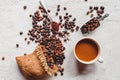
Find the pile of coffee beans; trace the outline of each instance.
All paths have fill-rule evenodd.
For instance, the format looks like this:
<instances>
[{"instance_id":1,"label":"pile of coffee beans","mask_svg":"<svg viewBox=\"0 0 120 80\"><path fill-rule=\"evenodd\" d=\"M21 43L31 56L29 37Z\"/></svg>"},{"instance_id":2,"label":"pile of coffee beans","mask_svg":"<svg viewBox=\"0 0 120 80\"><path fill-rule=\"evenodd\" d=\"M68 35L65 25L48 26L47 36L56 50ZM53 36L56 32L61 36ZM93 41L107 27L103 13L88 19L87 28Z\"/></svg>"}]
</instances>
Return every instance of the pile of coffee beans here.
<instances>
[{"instance_id":1,"label":"pile of coffee beans","mask_svg":"<svg viewBox=\"0 0 120 80\"><path fill-rule=\"evenodd\" d=\"M38 9L34 14L35 15L31 15L31 14L28 16L32 18L32 28L28 31L27 36L28 34L28 39L26 36L24 40L26 41L29 46L30 42L34 42L38 44L43 45L45 46L46 50L44 53L44 55L45 55L48 66L52 69L54 65L57 65L60 73L61 73L62 76L63 74L64 68L61 67L62 63L63 64L65 57L64 53L65 47L63 45L61 40L64 40L62 41L67 42L69 40L68 35L71 33L69 32L74 32L75 30L77 31L79 30L79 26L77 26L75 22L76 20L76 18L72 18L72 15L66 12L65 15L60 15L60 11L61 7L60 5L57 5L56 17L59 18L59 21L56 21L51 23L51 22L44 8L40 5ZM62 8L64 9L62 10L67 11L67 8L65 7ZM52 11L48 9L47 12L49 13ZM17 49L19 46L17 43L16 45ZM20 32L20 35L24 34L22 33L24 32ZM55 77L57 74L56 72Z\"/></svg>"},{"instance_id":2,"label":"pile of coffee beans","mask_svg":"<svg viewBox=\"0 0 120 80\"><path fill-rule=\"evenodd\" d=\"M93 17L95 17L93 13L95 11L97 15L98 18L102 17L103 13L104 13L105 7L103 6L97 7L99 6L93 6L95 7L91 6L90 5L88 12L87 10L86 15L90 15L91 19Z\"/></svg>"}]
</instances>

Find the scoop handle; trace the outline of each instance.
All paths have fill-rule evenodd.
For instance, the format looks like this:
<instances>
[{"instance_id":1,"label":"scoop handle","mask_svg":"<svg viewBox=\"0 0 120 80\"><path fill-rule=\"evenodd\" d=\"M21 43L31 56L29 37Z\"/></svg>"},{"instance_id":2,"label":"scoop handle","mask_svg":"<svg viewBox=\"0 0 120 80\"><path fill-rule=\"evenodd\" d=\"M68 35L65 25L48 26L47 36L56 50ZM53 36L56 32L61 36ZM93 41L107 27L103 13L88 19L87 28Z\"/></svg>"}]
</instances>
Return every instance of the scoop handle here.
<instances>
[{"instance_id":1,"label":"scoop handle","mask_svg":"<svg viewBox=\"0 0 120 80\"><path fill-rule=\"evenodd\" d=\"M48 15L47 10L47 9L44 4L42 0L39 0L40 5L44 8L45 11Z\"/></svg>"},{"instance_id":2,"label":"scoop handle","mask_svg":"<svg viewBox=\"0 0 120 80\"><path fill-rule=\"evenodd\" d=\"M50 20L51 24L53 21L49 14L48 13L47 9L42 0L39 0L40 5L44 8L45 12L48 16Z\"/></svg>"},{"instance_id":3,"label":"scoop handle","mask_svg":"<svg viewBox=\"0 0 120 80\"><path fill-rule=\"evenodd\" d=\"M108 12L107 14L106 14L97 20L101 21L105 19L105 18L109 16Z\"/></svg>"}]
</instances>

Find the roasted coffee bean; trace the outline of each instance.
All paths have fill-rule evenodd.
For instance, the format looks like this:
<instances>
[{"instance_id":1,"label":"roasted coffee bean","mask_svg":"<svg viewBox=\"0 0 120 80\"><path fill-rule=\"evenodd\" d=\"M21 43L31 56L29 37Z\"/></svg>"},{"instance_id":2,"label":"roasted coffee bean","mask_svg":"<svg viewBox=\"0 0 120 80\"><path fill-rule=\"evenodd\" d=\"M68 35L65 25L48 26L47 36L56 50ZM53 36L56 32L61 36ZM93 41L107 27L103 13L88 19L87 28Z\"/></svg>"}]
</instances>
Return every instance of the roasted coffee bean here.
<instances>
[{"instance_id":1,"label":"roasted coffee bean","mask_svg":"<svg viewBox=\"0 0 120 80\"><path fill-rule=\"evenodd\" d=\"M32 17L32 14L30 14L29 17Z\"/></svg>"},{"instance_id":2,"label":"roasted coffee bean","mask_svg":"<svg viewBox=\"0 0 120 80\"><path fill-rule=\"evenodd\" d=\"M81 28L81 30L83 34L88 32L87 26L86 28L85 26Z\"/></svg>"},{"instance_id":3,"label":"roasted coffee bean","mask_svg":"<svg viewBox=\"0 0 120 80\"><path fill-rule=\"evenodd\" d=\"M102 10L106 9L102 6L99 8Z\"/></svg>"},{"instance_id":4,"label":"roasted coffee bean","mask_svg":"<svg viewBox=\"0 0 120 80\"><path fill-rule=\"evenodd\" d=\"M57 11L59 12L60 10L58 7Z\"/></svg>"},{"instance_id":5,"label":"roasted coffee bean","mask_svg":"<svg viewBox=\"0 0 120 80\"><path fill-rule=\"evenodd\" d=\"M68 13L65 14L68 15Z\"/></svg>"},{"instance_id":6,"label":"roasted coffee bean","mask_svg":"<svg viewBox=\"0 0 120 80\"><path fill-rule=\"evenodd\" d=\"M86 15L90 15L88 14L91 12L87 11Z\"/></svg>"},{"instance_id":7,"label":"roasted coffee bean","mask_svg":"<svg viewBox=\"0 0 120 80\"><path fill-rule=\"evenodd\" d=\"M26 41L27 39L28 38L23 39Z\"/></svg>"},{"instance_id":8,"label":"roasted coffee bean","mask_svg":"<svg viewBox=\"0 0 120 80\"><path fill-rule=\"evenodd\" d=\"M91 5L89 8L90 10L94 8L92 7Z\"/></svg>"},{"instance_id":9,"label":"roasted coffee bean","mask_svg":"<svg viewBox=\"0 0 120 80\"><path fill-rule=\"evenodd\" d=\"M60 21L62 18L61 14L59 17Z\"/></svg>"},{"instance_id":10,"label":"roasted coffee bean","mask_svg":"<svg viewBox=\"0 0 120 80\"><path fill-rule=\"evenodd\" d=\"M64 42L68 41L66 40L68 39L64 39Z\"/></svg>"},{"instance_id":11,"label":"roasted coffee bean","mask_svg":"<svg viewBox=\"0 0 120 80\"><path fill-rule=\"evenodd\" d=\"M55 73L54 76L57 76L57 73Z\"/></svg>"},{"instance_id":12,"label":"roasted coffee bean","mask_svg":"<svg viewBox=\"0 0 120 80\"><path fill-rule=\"evenodd\" d=\"M89 13L91 13L95 10L90 10Z\"/></svg>"},{"instance_id":13,"label":"roasted coffee bean","mask_svg":"<svg viewBox=\"0 0 120 80\"><path fill-rule=\"evenodd\" d=\"M30 41L28 41L27 43L29 46L30 42Z\"/></svg>"},{"instance_id":14,"label":"roasted coffee bean","mask_svg":"<svg viewBox=\"0 0 120 80\"><path fill-rule=\"evenodd\" d=\"M75 29L71 28L71 32L74 32L74 30Z\"/></svg>"},{"instance_id":15,"label":"roasted coffee bean","mask_svg":"<svg viewBox=\"0 0 120 80\"><path fill-rule=\"evenodd\" d=\"M74 18L73 21L76 21L76 18Z\"/></svg>"},{"instance_id":16,"label":"roasted coffee bean","mask_svg":"<svg viewBox=\"0 0 120 80\"><path fill-rule=\"evenodd\" d=\"M91 14L91 18L95 15Z\"/></svg>"},{"instance_id":17,"label":"roasted coffee bean","mask_svg":"<svg viewBox=\"0 0 120 80\"><path fill-rule=\"evenodd\" d=\"M19 44L16 44L16 48L20 47L19 46Z\"/></svg>"},{"instance_id":18,"label":"roasted coffee bean","mask_svg":"<svg viewBox=\"0 0 120 80\"><path fill-rule=\"evenodd\" d=\"M76 31L80 30L79 29L79 26L76 26Z\"/></svg>"},{"instance_id":19,"label":"roasted coffee bean","mask_svg":"<svg viewBox=\"0 0 120 80\"><path fill-rule=\"evenodd\" d=\"M24 10L28 9L27 8L27 6L23 6Z\"/></svg>"},{"instance_id":20,"label":"roasted coffee bean","mask_svg":"<svg viewBox=\"0 0 120 80\"><path fill-rule=\"evenodd\" d=\"M67 10L67 8L65 7L62 9Z\"/></svg>"},{"instance_id":21,"label":"roasted coffee bean","mask_svg":"<svg viewBox=\"0 0 120 80\"><path fill-rule=\"evenodd\" d=\"M57 5L57 8L60 8L60 5Z\"/></svg>"},{"instance_id":22,"label":"roasted coffee bean","mask_svg":"<svg viewBox=\"0 0 120 80\"><path fill-rule=\"evenodd\" d=\"M48 9L49 10L47 10L49 14L51 10Z\"/></svg>"},{"instance_id":23,"label":"roasted coffee bean","mask_svg":"<svg viewBox=\"0 0 120 80\"><path fill-rule=\"evenodd\" d=\"M63 76L63 72L61 72L61 76Z\"/></svg>"},{"instance_id":24,"label":"roasted coffee bean","mask_svg":"<svg viewBox=\"0 0 120 80\"><path fill-rule=\"evenodd\" d=\"M95 5L94 10L98 10L98 7L96 6Z\"/></svg>"},{"instance_id":25,"label":"roasted coffee bean","mask_svg":"<svg viewBox=\"0 0 120 80\"><path fill-rule=\"evenodd\" d=\"M20 35L23 35L23 32L20 32Z\"/></svg>"},{"instance_id":26,"label":"roasted coffee bean","mask_svg":"<svg viewBox=\"0 0 120 80\"><path fill-rule=\"evenodd\" d=\"M6 60L5 59L5 57L2 57L2 61Z\"/></svg>"},{"instance_id":27,"label":"roasted coffee bean","mask_svg":"<svg viewBox=\"0 0 120 80\"><path fill-rule=\"evenodd\" d=\"M72 15L69 15L69 17L72 17Z\"/></svg>"},{"instance_id":28,"label":"roasted coffee bean","mask_svg":"<svg viewBox=\"0 0 120 80\"><path fill-rule=\"evenodd\" d=\"M56 17L58 14L58 12L56 12Z\"/></svg>"},{"instance_id":29,"label":"roasted coffee bean","mask_svg":"<svg viewBox=\"0 0 120 80\"><path fill-rule=\"evenodd\" d=\"M64 20L62 19L59 21L62 22Z\"/></svg>"}]
</instances>

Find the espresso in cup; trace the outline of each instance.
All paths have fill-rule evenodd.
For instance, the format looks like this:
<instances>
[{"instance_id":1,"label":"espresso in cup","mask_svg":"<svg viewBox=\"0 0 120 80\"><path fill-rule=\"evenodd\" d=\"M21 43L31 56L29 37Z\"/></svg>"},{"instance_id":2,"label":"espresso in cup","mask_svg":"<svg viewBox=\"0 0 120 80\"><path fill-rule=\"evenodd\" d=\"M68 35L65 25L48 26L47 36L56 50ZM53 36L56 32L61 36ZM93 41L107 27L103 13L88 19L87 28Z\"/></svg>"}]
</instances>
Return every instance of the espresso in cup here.
<instances>
[{"instance_id":1,"label":"espresso in cup","mask_svg":"<svg viewBox=\"0 0 120 80\"><path fill-rule=\"evenodd\" d=\"M75 56L77 59L79 61L83 63L88 64L95 62L97 59L98 61L98 57L100 53L99 54L100 49L98 43L94 40L89 38L85 38L81 40L76 44L74 52Z\"/></svg>"}]
</instances>

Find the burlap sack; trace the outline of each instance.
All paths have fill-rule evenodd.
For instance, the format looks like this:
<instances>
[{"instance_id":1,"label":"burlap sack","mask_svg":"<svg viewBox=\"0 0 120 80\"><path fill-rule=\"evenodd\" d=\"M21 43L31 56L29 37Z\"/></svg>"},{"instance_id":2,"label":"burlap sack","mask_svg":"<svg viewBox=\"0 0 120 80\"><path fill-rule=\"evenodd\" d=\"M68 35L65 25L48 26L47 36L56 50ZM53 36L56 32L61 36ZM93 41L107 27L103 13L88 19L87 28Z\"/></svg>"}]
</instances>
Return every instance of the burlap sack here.
<instances>
[{"instance_id":1,"label":"burlap sack","mask_svg":"<svg viewBox=\"0 0 120 80\"><path fill-rule=\"evenodd\" d=\"M40 79L46 75L47 72L50 76L51 76L58 71L58 69L55 65L54 68L54 69L49 68L48 64L47 66L45 55L43 55L43 53L45 50L45 48L43 46L39 45L38 45L34 51L33 52L33 53L22 56L18 56L16 57L16 61L20 70L25 77L29 80L39 80L37 79L42 80Z\"/></svg>"}]
</instances>

